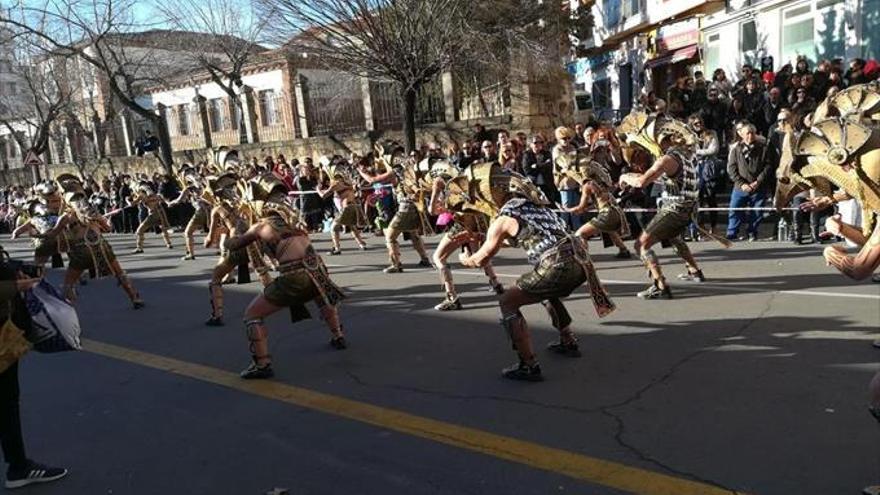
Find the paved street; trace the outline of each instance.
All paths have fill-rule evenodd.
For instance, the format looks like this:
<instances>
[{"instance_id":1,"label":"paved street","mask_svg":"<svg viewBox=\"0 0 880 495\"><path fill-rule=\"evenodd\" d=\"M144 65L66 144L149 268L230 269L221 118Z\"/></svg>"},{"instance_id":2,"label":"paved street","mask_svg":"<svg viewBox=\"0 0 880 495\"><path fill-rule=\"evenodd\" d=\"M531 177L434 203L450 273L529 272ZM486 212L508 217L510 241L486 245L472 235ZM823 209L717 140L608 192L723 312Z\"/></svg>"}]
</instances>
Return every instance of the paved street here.
<instances>
[{"instance_id":1,"label":"paved street","mask_svg":"<svg viewBox=\"0 0 880 495\"><path fill-rule=\"evenodd\" d=\"M381 274L386 259L381 238L369 238L370 251L360 253L346 237L343 256L326 257L334 279L352 295L341 311L351 348L331 351L326 330L318 319L291 325L283 312L268 320L277 378L270 382L243 382L234 375L248 363L247 341L239 318L259 284L226 286L227 325L222 328L204 327L209 311L207 279L215 257L205 252L194 262L180 261L183 240L175 238L178 250L167 251L156 236L148 238L146 255L130 255L132 236L109 237L148 305L135 313L112 279L92 282L81 290L79 309L86 341L85 352L26 356L22 368L23 412L29 454L71 468L66 481L22 493L59 494L181 494L260 495L281 487L293 494L707 494L735 492L757 494L857 494L865 484L880 483L880 431L866 411L867 385L880 360L870 341L880 338L880 284L851 282L823 264L819 247L759 242L724 250L711 242L692 245L710 281L700 285L674 283L674 301L640 301L632 295L647 284L640 262L614 260L612 251L591 242L594 260L619 310L599 321L584 290L569 300L585 356L576 360L539 353L547 382L538 384L503 381L498 371L516 359L498 322L498 308L481 272L454 268L465 310L441 314L432 309L442 296L434 270L411 268L398 275ZM525 309L538 349L555 337L542 308ZM496 265L507 284L526 269L520 251L508 249ZM669 278L683 267L669 250L658 250ZM0 240L17 258L30 258L29 242ZM418 257L405 243L403 259L413 267ZM321 252L330 249L326 234L314 239Z\"/></svg>"}]
</instances>

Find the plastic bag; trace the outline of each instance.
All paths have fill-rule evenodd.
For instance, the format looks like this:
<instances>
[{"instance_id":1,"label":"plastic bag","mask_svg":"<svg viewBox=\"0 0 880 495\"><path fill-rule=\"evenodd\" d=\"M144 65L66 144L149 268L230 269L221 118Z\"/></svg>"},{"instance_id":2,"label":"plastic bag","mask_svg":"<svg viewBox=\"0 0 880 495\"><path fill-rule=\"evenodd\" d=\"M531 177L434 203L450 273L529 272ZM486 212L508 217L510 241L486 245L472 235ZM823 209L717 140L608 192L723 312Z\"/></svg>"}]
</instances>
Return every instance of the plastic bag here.
<instances>
[{"instance_id":1,"label":"plastic bag","mask_svg":"<svg viewBox=\"0 0 880 495\"><path fill-rule=\"evenodd\" d=\"M25 294L25 301L33 323L31 331L27 332L26 336L33 345L34 350L44 353L53 353L81 349L80 335L81 329L75 308L63 297L59 291L45 280L41 280L37 285Z\"/></svg>"}]
</instances>

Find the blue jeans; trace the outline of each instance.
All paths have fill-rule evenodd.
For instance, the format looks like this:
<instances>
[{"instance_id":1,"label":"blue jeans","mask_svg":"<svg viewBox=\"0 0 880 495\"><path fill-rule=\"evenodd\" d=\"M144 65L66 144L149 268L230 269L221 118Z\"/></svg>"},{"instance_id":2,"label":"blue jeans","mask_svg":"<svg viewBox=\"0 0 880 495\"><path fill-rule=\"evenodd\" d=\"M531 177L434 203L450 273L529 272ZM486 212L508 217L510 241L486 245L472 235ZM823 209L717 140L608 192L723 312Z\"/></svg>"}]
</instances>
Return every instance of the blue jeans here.
<instances>
[{"instance_id":1,"label":"blue jeans","mask_svg":"<svg viewBox=\"0 0 880 495\"><path fill-rule=\"evenodd\" d=\"M581 193L579 189L570 189L568 190L560 190L561 202L564 207L571 207L579 205ZM577 230L584 224L583 219L581 215L566 213L562 213L562 220L573 230Z\"/></svg>"},{"instance_id":2,"label":"blue jeans","mask_svg":"<svg viewBox=\"0 0 880 495\"><path fill-rule=\"evenodd\" d=\"M747 230L747 234L757 236L758 228L763 219L763 212L759 211L730 211L727 232L727 238L735 238L738 234L739 227L744 221L748 223ZM763 190L759 190L752 193L747 193L735 186L731 193L730 204L730 208L740 208L751 207L760 208L764 206L766 198L766 192Z\"/></svg>"}]
</instances>

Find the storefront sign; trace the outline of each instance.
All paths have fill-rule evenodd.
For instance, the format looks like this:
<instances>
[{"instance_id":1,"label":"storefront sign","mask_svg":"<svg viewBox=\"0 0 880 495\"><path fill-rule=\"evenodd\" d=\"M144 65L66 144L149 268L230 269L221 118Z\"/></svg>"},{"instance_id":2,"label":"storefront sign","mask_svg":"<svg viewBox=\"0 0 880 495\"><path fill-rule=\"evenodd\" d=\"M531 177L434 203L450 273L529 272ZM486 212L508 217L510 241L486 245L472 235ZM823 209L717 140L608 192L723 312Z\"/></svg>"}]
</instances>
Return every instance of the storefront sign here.
<instances>
[{"instance_id":1,"label":"storefront sign","mask_svg":"<svg viewBox=\"0 0 880 495\"><path fill-rule=\"evenodd\" d=\"M655 39L656 47L656 52L660 54L692 45L698 44L700 35L699 26L697 19L688 20L661 27L658 31Z\"/></svg>"}]
</instances>

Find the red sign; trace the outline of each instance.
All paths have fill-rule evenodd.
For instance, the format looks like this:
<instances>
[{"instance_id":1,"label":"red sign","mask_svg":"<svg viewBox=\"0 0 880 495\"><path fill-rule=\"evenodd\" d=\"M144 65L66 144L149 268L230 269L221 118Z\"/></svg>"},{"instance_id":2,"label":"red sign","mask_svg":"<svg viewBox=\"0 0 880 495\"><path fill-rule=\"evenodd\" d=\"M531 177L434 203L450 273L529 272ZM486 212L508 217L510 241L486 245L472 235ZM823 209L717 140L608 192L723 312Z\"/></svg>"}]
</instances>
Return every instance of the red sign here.
<instances>
[{"instance_id":1,"label":"red sign","mask_svg":"<svg viewBox=\"0 0 880 495\"><path fill-rule=\"evenodd\" d=\"M663 52L674 50L699 43L699 30L693 30L663 37L658 39L657 42L658 51Z\"/></svg>"}]
</instances>

